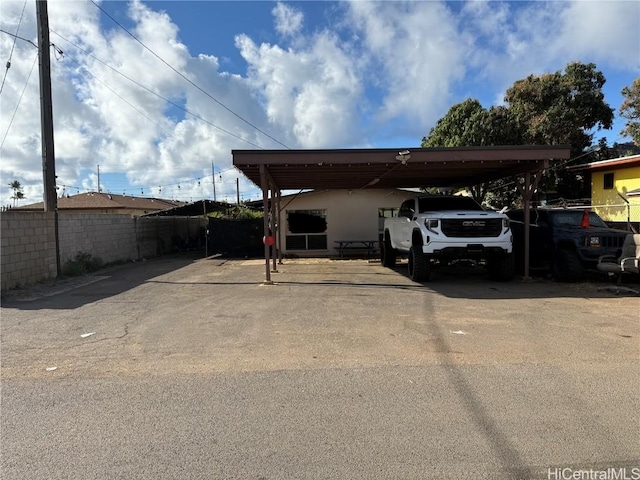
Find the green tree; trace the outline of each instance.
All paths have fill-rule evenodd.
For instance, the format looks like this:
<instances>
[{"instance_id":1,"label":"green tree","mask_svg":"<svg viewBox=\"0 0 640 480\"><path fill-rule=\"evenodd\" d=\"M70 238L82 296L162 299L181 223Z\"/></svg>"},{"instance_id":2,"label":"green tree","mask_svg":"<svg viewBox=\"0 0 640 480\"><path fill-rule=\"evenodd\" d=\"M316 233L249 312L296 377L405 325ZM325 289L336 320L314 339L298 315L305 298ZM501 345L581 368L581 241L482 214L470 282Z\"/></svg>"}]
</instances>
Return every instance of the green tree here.
<instances>
[{"instance_id":1,"label":"green tree","mask_svg":"<svg viewBox=\"0 0 640 480\"><path fill-rule=\"evenodd\" d=\"M484 109L478 100L469 98L464 101L453 106L446 115L437 122L436 126L432 128L428 136L422 138L422 147L482 146L516 144L520 143L521 137L518 127L508 109L501 106Z\"/></svg>"},{"instance_id":2,"label":"green tree","mask_svg":"<svg viewBox=\"0 0 640 480\"><path fill-rule=\"evenodd\" d=\"M612 127L614 111L604 100L602 89L606 81L604 76L593 63L587 64L574 62L567 65L565 72L559 71L554 73L528 77L515 83L506 93L505 99L523 133L523 142L531 144L570 144L572 157L581 156L592 144L595 131ZM561 166L557 166L546 173L539 186L546 191L556 191L559 196L567 198L577 198L589 196L589 188L581 177Z\"/></svg>"},{"instance_id":3,"label":"green tree","mask_svg":"<svg viewBox=\"0 0 640 480\"><path fill-rule=\"evenodd\" d=\"M574 158L580 155L591 145L595 130L610 129L613 121L613 110L604 100L602 88L606 80L593 64L576 63L568 64L564 72L560 71L551 74L531 75L525 79L516 81L507 91L505 98L506 105L484 109L478 101L469 99L453 106L445 116L439 120L422 142L422 147L540 144L569 144ZM567 172L566 168L557 167L547 173L540 185L547 190L557 190L559 195L569 198L584 197L586 185L573 173ZM486 192L491 192L492 203L497 206L501 204L513 204L517 196L517 190L512 180L504 180L484 185L481 192L476 192L477 197L484 200Z\"/></svg>"},{"instance_id":4,"label":"green tree","mask_svg":"<svg viewBox=\"0 0 640 480\"><path fill-rule=\"evenodd\" d=\"M24 199L25 197L23 192L23 188L20 182L16 180L15 180L8 184L13 191L13 194L10 198L14 200L14 206L16 206L18 201Z\"/></svg>"},{"instance_id":5,"label":"green tree","mask_svg":"<svg viewBox=\"0 0 640 480\"><path fill-rule=\"evenodd\" d=\"M436 123L427 137L422 138L422 147L488 146L493 145L512 145L521 143L521 133L509 110L501 106L484 109L478 100L469 98L464 101L451 107L448 113ZM506 179L470 186L475 199L480 202L486 202L493 206L514 205L518 196L518 190L511 179Z\"/></svg>"},{"instance_id":6,"label":"green tree","mask_svg":"<svg viewBox=\"0 0 640 480\"><path fill-rule=\"evenodd\" d=\"M606 81L604 76L593 63L585 64L575 62L567 65L565 72L559 71L554 73L537 76L532 75L522 80L516 81L512 87L507 90L505 98L509 109L522 132L524 142L530 144L570 144L573 156L579 155L592 144L594 129L611 129L614 117L614 111L604 100L602 89Z\"/></svg>"},{"instance_id":7,"label":"green tree","mask_svg":"<svg viewBox=\"0 0 640 480\"><path fill-rule=\"evenodd\" d=\"M625 98L619 110L621 116L628 120L625 127L621 133L626 136L631 137L635 145L640 146L640 76L634 80L631 86L624 87L621 92Z\"/></svg>"}]
</instances>

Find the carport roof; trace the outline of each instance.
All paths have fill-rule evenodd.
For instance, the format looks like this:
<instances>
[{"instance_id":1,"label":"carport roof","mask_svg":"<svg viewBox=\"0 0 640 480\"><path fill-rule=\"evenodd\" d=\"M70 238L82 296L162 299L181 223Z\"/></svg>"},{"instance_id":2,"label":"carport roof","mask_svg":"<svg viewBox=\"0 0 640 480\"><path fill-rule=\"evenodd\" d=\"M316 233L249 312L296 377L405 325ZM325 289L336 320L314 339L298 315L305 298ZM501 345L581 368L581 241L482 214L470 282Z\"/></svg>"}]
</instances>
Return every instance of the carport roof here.
<instances>
[{"instance_id":1,"label":"carport roof","mask_svg":"<svg viewBox=\"0 0 640 480\"><path fill-rule=\"evenodd\" d=\"M543 170L548 167L549 160L570 158L570 148L565 145L551 146L501 146L479 147L354 149L322 150L232 150L233 164L258 186L262 187L260 167L264 166L265 175L276 189L339 189L423 187L429 186L446 187L458 187L474 185L491 180Z\"/></svg>"}]
</instances>

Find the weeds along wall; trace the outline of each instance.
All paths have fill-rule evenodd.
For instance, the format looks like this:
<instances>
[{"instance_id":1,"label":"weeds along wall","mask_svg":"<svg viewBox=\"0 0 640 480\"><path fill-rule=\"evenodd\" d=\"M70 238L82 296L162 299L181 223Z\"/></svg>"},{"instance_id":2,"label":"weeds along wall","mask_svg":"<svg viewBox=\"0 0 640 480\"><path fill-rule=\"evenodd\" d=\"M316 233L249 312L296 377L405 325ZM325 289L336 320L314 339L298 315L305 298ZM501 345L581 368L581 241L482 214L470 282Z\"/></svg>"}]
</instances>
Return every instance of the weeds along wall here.
<instances>
[{"instance_id":1,"label":"weeds along wall","mask_svg":"<svg viewBox=\"0 0 640 480\"><path fill-rule=\"evenodd\" d=\"M178 250L181 245L196 243L206 225L206 220L199 217L132 217L128 215L102 214L68 214L60 212L58 218L58 230L60 261L61 266L79 254L88 254L105 264L149 258ZM0 213L1 254L0 277L2 290L34 283L56 277L55 222L53 213L8 211Z\"/></svg>"}]
</instances>

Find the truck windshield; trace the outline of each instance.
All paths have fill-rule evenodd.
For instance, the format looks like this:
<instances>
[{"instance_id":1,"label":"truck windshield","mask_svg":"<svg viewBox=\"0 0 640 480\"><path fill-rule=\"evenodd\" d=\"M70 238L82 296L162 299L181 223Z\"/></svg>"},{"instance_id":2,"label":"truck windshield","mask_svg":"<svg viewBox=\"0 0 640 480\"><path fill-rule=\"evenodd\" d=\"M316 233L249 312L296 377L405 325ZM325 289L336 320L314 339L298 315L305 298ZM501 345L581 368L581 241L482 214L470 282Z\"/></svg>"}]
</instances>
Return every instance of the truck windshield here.
<instances>
[{"instance_id":1,"label":"truck windshield","mask_svg":"<svg viewBox=\"0 0 640 480\"><path fill-rule=\"evenodd\" d=\"M474 200L470 197L462 196L441 196L443 197L435 196L431 197L423 197L418 199L419 207L419 213L435 211L466 210L479 211L483 211L483 208Z\"/></svg>"},{"instance_id":2,"label":"truck windshield","mask_svg":"<svg viewBox=\"0 0 640 480\"><path fill-rule=\"evenodd\" d=\"M552 224L558 226L581 226L583 215L583 210L562 210L564 211L554 212L549 214ZM589 212L589 222L590 226L607 228L608 227L604 221L594 212Z\"/></svg>"}]
</instances>

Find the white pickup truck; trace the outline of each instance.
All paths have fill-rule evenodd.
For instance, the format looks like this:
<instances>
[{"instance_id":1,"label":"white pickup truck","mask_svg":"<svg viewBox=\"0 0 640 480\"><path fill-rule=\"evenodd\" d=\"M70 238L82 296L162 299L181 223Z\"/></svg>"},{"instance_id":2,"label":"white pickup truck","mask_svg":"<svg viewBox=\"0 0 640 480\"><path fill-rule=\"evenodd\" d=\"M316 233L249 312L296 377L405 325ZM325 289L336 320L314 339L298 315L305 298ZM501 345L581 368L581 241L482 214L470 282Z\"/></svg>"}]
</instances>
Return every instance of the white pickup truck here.
<instances>
[{"instance_id":1,"label":"white pickup truck","mask_svg":"<svg viewBox=\"0 0 640 480\"><path fill-rule=\"evenodd\" d=\"M458 259L485 260L491 279L505 281L511 279L514 273L514 260L512 250L513 237L509 225L509 218L501 213L484 210L473 198L462 196L429 195L414 198L404 201L395 217L385 219L383 241L381 247L381 261L384 266L391 267L395 265L397 255L407 255L409 276L413 280L419 282L429 280L432 266L435 262L445 263Z\"/></svg>"}]
</instances>

